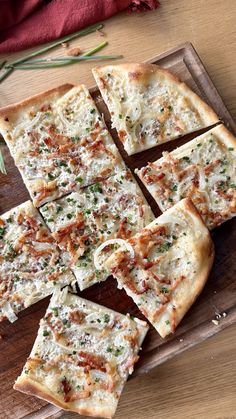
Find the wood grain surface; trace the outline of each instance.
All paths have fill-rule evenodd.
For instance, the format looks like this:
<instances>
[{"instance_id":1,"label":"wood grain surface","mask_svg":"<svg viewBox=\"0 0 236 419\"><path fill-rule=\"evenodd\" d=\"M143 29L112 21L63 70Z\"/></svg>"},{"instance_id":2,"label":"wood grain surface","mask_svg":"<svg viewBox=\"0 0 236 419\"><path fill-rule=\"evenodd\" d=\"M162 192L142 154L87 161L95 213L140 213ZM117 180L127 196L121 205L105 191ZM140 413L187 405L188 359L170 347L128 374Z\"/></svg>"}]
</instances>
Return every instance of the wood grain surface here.
<instances>
[{"instance_id":1,"label":"wood grain surface","mask_svg":"<svg viewBox=\"0 0 236 419\"><path fill-rule=\"evenodd\" d=\"M192 0L191 2L170 0L163 0L161 9L149 14L129 17L124 14L109 20L106 24L105 31L110 44L106 51L110 53L123 53L127 61L143 61L181 42L189 41L193 42L234 119L236 115L235 88L236 48L235 44L236 32L234 28L234 18L236 11L236 4L233 0L224 2ZM164 364L147 375L130 381L127 386L121 400L116 417L142 419L146 417L153 418L236 418L235 383L234 379L236 370L235 355L235 325L205 343ZM58 69L49 73L44 71L32 72L16 72L0 86L0 106L5 105L66 81L77 83L84 82L90 85L94 84L90 70L92 64L70 66L70 70ZM101 41L100 37L96 34L72 43L87 48ZM12 348L8 347L0 355L10 364ZM228 235L233 234L228 227L222 247L227 243ZM52 407L50 411L51 417L56 417L56 410ZM28 402L31 408L35 402L33 398L29 398ZM76 416L63 413L61 417L67 418ZM5 415L1 410L0 418L13 417ZM60 55L61 51L57 50L52 55ZM15 399L10 399L8 403L13 404ZM221 275L219 260L218 275ZM37 317L37 313L32 316L32 321ZM225 251L226 260L228 250L226 246ZM228 298L233 291L229 289ZM2 393L0 400L0 404L4 397ZM15 346L12 337L11 346ZM45 416L42 408L41 417ZM23 54L15 54L14 57ZM17 370L17 366L11 366ZM233 281L233 277L228 278Z\"/></svg>"}]
</instances>

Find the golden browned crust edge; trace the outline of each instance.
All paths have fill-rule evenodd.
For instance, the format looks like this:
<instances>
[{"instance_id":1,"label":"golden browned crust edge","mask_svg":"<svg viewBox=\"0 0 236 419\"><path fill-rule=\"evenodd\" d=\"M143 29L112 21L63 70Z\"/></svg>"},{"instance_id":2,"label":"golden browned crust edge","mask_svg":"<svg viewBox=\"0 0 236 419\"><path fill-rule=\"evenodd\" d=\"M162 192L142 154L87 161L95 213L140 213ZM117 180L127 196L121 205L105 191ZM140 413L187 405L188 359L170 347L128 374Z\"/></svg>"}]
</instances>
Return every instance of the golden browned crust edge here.
<instances>
[{"instance_id":1,"label":"golden browned crust edge","mask_svg":"<svg viewBox=\"0 0 236 419\"><path fill-rule=\"evenodd\" d=\"M216 135L218 135L221 141L225 142L225 140L231 144L236 151L236 137L226 128L224 124L221 124L212 129L212 132ZM210 132L208 130L208 132L206 134Z\"/></svg>"},{"instance_id":2,"label":"golden browned crust edge","mask_svg":"<svg viewBox=\"0 0 236 419\"><path fill-rule=\"evenodd\" d=\"M192 213L193 216L196 217L202 226L207 232L210 238L210 234L208 229L201 215L196 207L190 198L186 197L188 198L185 198L181 201L184 207L188 212Z\"/></svg>"},{"instance_id":3,"label":"golden browned crust edge","mask_svg":"<svg viewBox=\"0 0 236 419\"><path fill-rule=\"evenodd\" d=\"M35 396L39 398L47 401L65 410L70 411L77 413L81 415L96 417L98 416L108 418L106 419L111 419L115 412L108 408L104 409L100 409L97 405L95 409L93 406L93 412L89 409L83 407L75 408L70 405L62 402L55 398L45 391L43 386L29 378L23 378L19 377L13 386L13 389L29 395Z\"/></svg>"},{"instance_id":4,"label":"golden browned crust edge","mask_svg":"<svg viewBox=\"0 0 236 419\"><path fill-rule=\"evenodd\" d=\"M192 100L195 104L198 110L202 110L207 118L207 124L213 124L219 122L219 118L212 108L197 95L185 82L181 81L178 77L174 75L168 70L163 68L156 64L146 63L121 63L123 64L101 66L95 67L92 71L94 75L101 75L101 71L103 72L110 68L116 68L126 72L137 73L139 79L143 80L148 77L152 72L152 75L157 74L161 74L168 80L170 80L182 88L186 95L192 98Z\"/></svg>"},{"instance_id":5,"label":"golden browned crust edge","mask_svg":"<svg viewBox=\"0 0 236 419\"><path fill-rule=\"evenodd\" d=\"M214 260L215 253L214 246L210 233L197 209L189 198L186 198L181 201L181 206L196 219L197 227L201 229L204 234L204 239L200 240L200 244L196 245L199 256L199 270L196 274L195 283L195 288L194 295L188 296L188 300L182 302L181 306L176 308L177 321L176 328L180 323L183 318L194 303L202 291L206 283L210 273ZM153 324L156 329L163 339L170 334L170 331L158 320Z\"/></svg>"},{"instance_id":6,"label":"golden browned crust edge","mask_svg":"<svg viewBox=\"0 0 236 419\"><path fill-rule=\"evenodd\" d=\"M0 119L15 113L24 108L34 104L38 102L40 102L44 99L55 96L55 97L60 95L68 91L74 87L74 85L68 83L42 92L27 98L22 101L16 103L5 107L0 108Z\"/></svg>"}]
</instances>

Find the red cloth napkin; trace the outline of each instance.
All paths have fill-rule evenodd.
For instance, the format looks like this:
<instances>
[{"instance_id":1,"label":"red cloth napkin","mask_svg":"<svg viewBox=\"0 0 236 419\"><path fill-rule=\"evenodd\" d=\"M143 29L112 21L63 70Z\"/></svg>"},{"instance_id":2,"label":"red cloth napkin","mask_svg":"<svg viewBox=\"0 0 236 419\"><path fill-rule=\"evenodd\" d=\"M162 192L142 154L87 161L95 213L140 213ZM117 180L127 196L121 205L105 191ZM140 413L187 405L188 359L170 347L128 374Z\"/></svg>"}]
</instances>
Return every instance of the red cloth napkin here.
<instances>
[{"instance_id":1,"label":"red cloth napkin","mask_svg":"<svg viewBox=\"0 0 236 419\"><path fill-rule=\"evenodd\" d=\"M156 8L159 4L157 0L60 0L0 0L0 53L4 53L26 49L30 47L56 39L81 29L97 22L102 21L119 12L128 8L131 11L139 11Z\"/></svg>"}]
</instances>

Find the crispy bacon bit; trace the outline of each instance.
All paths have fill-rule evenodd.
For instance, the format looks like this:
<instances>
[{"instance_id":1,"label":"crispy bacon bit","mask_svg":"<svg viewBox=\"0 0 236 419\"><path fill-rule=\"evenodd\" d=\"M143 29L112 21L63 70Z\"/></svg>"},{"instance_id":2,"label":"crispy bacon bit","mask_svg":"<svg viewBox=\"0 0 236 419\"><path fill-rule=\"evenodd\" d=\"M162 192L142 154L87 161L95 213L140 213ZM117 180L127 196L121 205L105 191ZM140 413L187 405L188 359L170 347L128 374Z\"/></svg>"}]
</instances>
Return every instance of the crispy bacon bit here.
<instances>
[{"instance_id":1,"label":"crispy bacon bit","mask_svg":"<svg viewBox=\"0 0 236 419\"><path fill-rule=\"evenodd\" d=\"M147 258L149 253L153 246L164 243L163 242L163 237L166 233L166 229L165 226L156 226L151 229L145 230L145 228L138 238L134 239L130 238L130 244L134 246L135 246L136 252L136 253L141 255L142 258Z\"/></svg>"},{"instance_id":2,"label":"crispy bacon bit","mask_svg":"<svg viewBox=\"0 0 236 419\"><path fill-rule=\"evenodd\" d=\"M5 225L5 221L4 220L0 218L0 226L1 226Z\"/></svg>"},{"instance_id":3,"label":"crispy bacon bit","mask_svg":"<svg viewBox=\"0 0 236 419\"><path fill-rule=\"evenodd\" d=\"M199 174L197 171L194 175L193 179L192 180L194 186L198 188L199 186Z\"/></svg>"},{"instance_id":4,"label":"crispy bacon bit","mask_svg":"<svg viewBox=\"0 0 236 419\"><path fill-rule=\"evenodd\" d=\"M142 289L140 290L137 289L134 282L132 278L126 278L124 283L126 287L128 287L134 294L139 295L140 295L146 292L148 288L146 281L142 281Z\"/></svg>"},{"instance_id":5,"label":"crispy bacon bit","mask_svg":"<svg viewBox=\"0 0 236 419\"><path fill-rule=\"evenodd\" d=\"M52 109L50 104L45 104L41 106L40 111L43 112L51 111Z\"/></svg>"},{"instance_id":6,"label":"crispy bacon bit","mask_svg":"<svg viewBox=\"0 0 236 419\"><path fill-rule=\"evenodd\" d=\"M83 321L85 317L85 314L82 312L78 310L74 311L69 313L69 320L73 323L77 324L81 324Z\"/></svg>"},{"instance_id":7,"label":"crispy bacon bit","mask_svg":"<svg viewBox=\"0 0 236 419\"><path fill-rule=\"evenodd\" d=\"M149 269L154 266L160 263L160 259L155 259L155 260L147 262L143 261L142 266L143 264L143 268L146 270ZM159 282L159 279L157 276L158 280Z\"/></svg>"},{"instance_id":8,"label":"crispy bacon bit","mask_svg":"<svg viewBox=\"0 0 236 419\"><path fill-rule=\"evenodd\" d=\"M126 336L125 334L124 339L130 343L132 348L133 348L137 345L139 334L137 329L135 329L135 331L130 335L131 334L127 335Z\"/></svg>"},{"instance_id":9,"label":"crispy bacon bit","mask_svg":"<svg viewBox=\"0 0 236 419\"><path fill-rule=\"evenodd\" d=\"M52 253L54 249L50 248L38 250L36 249L31 245L24 245L23 247L23 251L28 252L31 254L36 255L34 256L39 257L45 255L50 254Z\"/></svg>"},{"instance_id":10,"label":"crispy bacon bit","mask_svg":"<svg viewBox=\"0 0 236 419\"><path fill-rule=\"evenodd\" d=\"M56 181L51 181L53 182L50 182L46 185L41 188L37 191L36 191L39 195L38 194L37 201L39 202L41 201L57 189L57 185Z\"/></svg>"},{"instance_id":11,"label":"crispy bacon bit","mask_svg":"<svg viewBox=\"0 0 236 419\"><path fill-rule=\"evenodd\" d=\"M34 368L44 363L44 360L39 358L34 358L28 357L27 362L27 367L30 368Z\"/></svg>"},{"instance_id":12,"label":"crispy bacon bit","mask_svg":"<svg viewBox=\"0 0 236 419\"><path fill-rule=\"evenodd\" d=\"M218 159L210 163L205 167L204 171L205 175L209 175L209 174L221 161Z\"/></svg>"},{"instance_id":13,"label":"crispy bacon bit","mask_svg":"<svg viewBox=\"0 0 236 419\"><path fill-rule=\"evenodd\" d=\"M89 352L80 351L79 354L80 357L84 359L84 361L79 361L78 364L79 366L88 367L91 369L95 369L99 370L103 372L106 372L106 368L105 359L101 356L88 353Z\"/></svg>"},{"instance_id":14,"label":"crispy bacon bit","mask_svg":"<svg viewBox=\"0 0 236 419\"><path fill-rule=\"evenodd\" d=\"M130 230L126 230L127 220L125 217L121 222L118 230L116 234L117 239L118 238L125 239L130 237L132 233L132 231Z\"/></svg>"},{"instance_id":15,"label":"crispy bacon bit","mask_svg":"<svg viewBox=\"0 0 236 419\"><path fill-rule=\"evenodd\" d=\"M119 139L122 141L120 142L124 142L125 138L127 134L125 130L119 130L118 133Z\"/></svg>"},{"instance_id":16,"label":"crispy bacon bit","mask_svg":"<svg viewBox=\"0 0 236 419\"><path fill-rule=\"evenodd\" d=\"M165 177L165 173L160 173L159 175L153 174L146 174L145 176L145 180L147 184L157 183Z\"/></svg>"},{"instance_id":17,"label":"crispy bacon bit","mask_svg":"<svg viewBox=\"0 0 236 419\"><path fill-rule=\"evenodd\" d=\"M71 142L70 138L64 135L60 134L57 133L56 130L55 126L51 126L48 131L50 136L55 142L55 146L66 144L66 143Z\"/></svg>"},{"instance_id":18,"label":"crispy bacon bit","mask_svg":"<svg viewBox=\"0 0 236 419\"><path fill-rule=\"evenodd\" d=\"M67 396L70 391L71 391L71 387L66 377L64 377L61 381L60 385L62 392L63 390L64 396L64 400L65 402L69 402L71 397Z\"/></svg>"},{"instance_id":19,"label":"crispy bacon bit","mask_svg":"<svg viewBox=\"0 0 236 419\"><path fill-rule=\"evenodd\" d=\"M26 216L25 215L25 220L27 225L31 227L34 231L35 230L39 227L38 226L37 220L33 219L32 217Z\"/></svg>"}]
</instances>

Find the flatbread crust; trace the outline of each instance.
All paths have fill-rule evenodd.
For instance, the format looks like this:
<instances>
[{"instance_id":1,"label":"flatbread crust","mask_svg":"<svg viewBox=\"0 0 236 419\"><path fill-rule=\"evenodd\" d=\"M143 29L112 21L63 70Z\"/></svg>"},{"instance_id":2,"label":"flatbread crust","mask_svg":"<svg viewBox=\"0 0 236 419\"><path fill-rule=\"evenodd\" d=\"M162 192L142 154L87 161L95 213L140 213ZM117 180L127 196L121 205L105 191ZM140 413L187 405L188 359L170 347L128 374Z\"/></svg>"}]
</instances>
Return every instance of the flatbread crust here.
<instances>
[{"instance_id":1,"label":"flatbread crust","mask_svg":"<svg viewBox=\"0 0 236 419\"><path fill-rule=\"evenodd\" d=\"M142 312L163 338L174 331L176 327L202 290L208 277L214 258L214 247L209 232L191 200L184 199L163 214L132 238L126 241L134 248L134 256L125 250L119 249L104 263L106 267L118 281L119 286L124 288L127 293L134 301Z\"/></svg>"},{"instance_id":2,"label":"flatbread crust","mask_svg":"<svg viewBox=\"0 0 236 419\"><path fill-rule=\"evenodd\" d=\"M64 264L60 257L60 253L56 243L43 221L40 215L31 202L32 201L28 201L0 216L0 276L1 280L0 287L0 321L7 318L11 321L15 321L17 313L49 295L54 291L56 287L60 288L76 281L72 273Z\"/></svg>"},{"instance_id":3,"label":"flatbread crust","mask_svg":"<svg viewBox=\"0 0 236 419\"><path fill-rule=\"evenodd\" d=\"M113 127L117 129L119 137L123 144L126 151L129 155L136 153L182 136L186 134L214 124L219 121L218 117L210 107L184 83L168 71L154 64L143 64L125 63L127 64L110 65L99 67L93 69L93 74L100 90L103 98L110 112L113 125Z\"/></svg>"},{"instance_id":4,"label":"flatbread crust","mask_svg":"<svg viewBox=\"0 0 236 419\"><path fill-rule=\"evenodd\" d=\"M94 267L93 257L94 251L104 242L109 239L120 238L122 239L127 238L135 234L142 228L153 220L154 216L139 187L131 172L127 169L117 173L117 174L83 189L79 192L75 192L60 199L44 205L40 210L43 217L62 251L62 257L65 263L73 272L77 279L79 287L82 290L98 282L103 281L110 275L105 271L99 271Z\"/></svg>"},{"instance_id":5,"label":"flatbread crust","mask_svg":"<svg viewBox=\"0 0 236 419\"><path fill-rule=\"evenodd\" d=\"M188 196L193 201L209 229L213 229L236 215L236 139L222 124L218 126L169 153L165 152L162 158L136 171L137 174L152 195L163 212L175 204L181 199Z\"/></svg>"},{"instance_id":6,"label":"flatbread crust","mask_svg":"<svg viewBox=\"0 0 236 419\"><path fill-rule=\"evenodd\" d=\"M14 389L43 399L63 409L90 416L97 416L112 418L115 413L116 407L125 382L134 365L138 358L137 354L148 329L146 322L131 318L81 298L75 295L69 294L65 289L57 294L54 294L44 317L41 321L37 337L29 357L21 374L17 379L14 385Z\"/></svg>"},{"instance_id":7,"label":"flatbread crust","mask_svg":"<svg viewBox=\"0 0 236 419\"><path fill-rule=\"evenodd\" d=\"M94 182L100 178L105 178L115 172L116 168L123 165L121 157L87 89L84 85L74 86L67 84L32 97L14 105L0 109L0 131L6 142L34 203L36 207Z\"/></svg>"}]
</instances>

